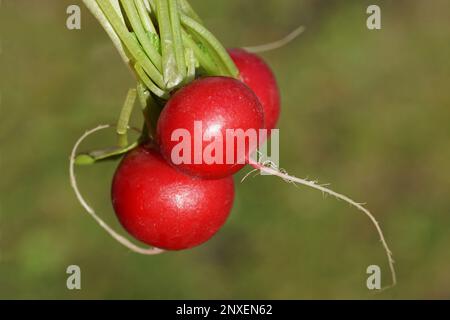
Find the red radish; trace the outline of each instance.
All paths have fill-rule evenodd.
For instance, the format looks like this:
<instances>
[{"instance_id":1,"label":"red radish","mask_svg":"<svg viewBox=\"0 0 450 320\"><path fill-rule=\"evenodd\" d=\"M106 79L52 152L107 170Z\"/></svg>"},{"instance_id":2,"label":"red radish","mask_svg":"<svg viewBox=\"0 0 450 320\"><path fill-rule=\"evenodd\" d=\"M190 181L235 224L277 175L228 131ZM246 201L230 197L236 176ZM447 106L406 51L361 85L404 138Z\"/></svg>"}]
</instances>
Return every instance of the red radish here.
<instances>
[{"instance_id":1,"label":"red radish","mask_svg":"<svg viewBox=\"0 0 450 320\"><path fill-rule=\"evenodd\" d=\"M260 57L255 54L247 52L243 49L235 48L237 49L229 49L228 52L239 70L240 74L241 80L251 88L259 99L263 109L265 120L266 129L275 129L280 113L280 96L277 83L272 71L269 67Z\"/></svg>"},{"instance_id":2,"label":"red radish","mask_svg":"<svg viewBox=\"0 0 450 320\"><path fill-rule=\"evenodd\" d=\"M172 250L180 250L200 245L211 238L221 227L225 222L230 212L234 197L234 183L231 177L218 180L204 180L186 175L176 170L165 162L159 153L152 148L140 146L125 156L115 174L112 186L112 200L114 209L122 225L129 233L142 242L161 249Z\"/></svg>"},{"instance_id":3,"label":"red radish","mask_svg":"<svg viewBox=\"0 0 450 320\"><path fill-rule=\"evenodd\" d=\"M253 132L257 138L260 129L264 128L264 118L261 106L255 94L242 82L232 78L222 77L209 77L194 81L174 94L163 109L158 122L157 133L162 155L170 162L185 173L204 178L214 179L226 177L235 173L245 166L250 154L257 148L257 140L252 143L248 137L241 140L242 145L235 137L227 138L230 131ZM173 136L174 132L179 132L181 128L188 136L182 138ZM212 150L216 150L210 154L219 161L207 161L206 154ZM181 142L185 142L188 147L180 151ZM174 156L179 156L187 161L175 161ZM205 136L210 136L209 140L205 140ZM210 146L218 146L216 149Z\"/></svg>"}]
</instances>

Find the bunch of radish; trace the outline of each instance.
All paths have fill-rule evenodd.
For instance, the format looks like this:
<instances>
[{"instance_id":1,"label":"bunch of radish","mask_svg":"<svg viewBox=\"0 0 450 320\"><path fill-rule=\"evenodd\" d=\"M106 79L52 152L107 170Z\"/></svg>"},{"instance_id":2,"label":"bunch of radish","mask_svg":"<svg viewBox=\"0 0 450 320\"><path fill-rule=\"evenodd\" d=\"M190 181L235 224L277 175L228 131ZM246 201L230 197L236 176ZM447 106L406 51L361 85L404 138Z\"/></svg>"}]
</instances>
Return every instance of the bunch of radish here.
<instances>
[{"instance_id":1,"label":"bunch of radish","mask_svg":"<svg viewBox=\"0 0 450 320\"><path fill-rule=\"evenodd\" d=\"M77 142L72 152L70 169L72 185L81 204L103 228L117 240L135 252L146 254L156 254L168 250L180 250L195 247L209 240L225 223L232 208L235 190L233 176L248 164L265 173L275 175L289 182L306 185L332 195L353 205L368 215L376 227L388 257L394 284L395 276L391 254L378 224L367 209L350 199L314 182L290 176L271 163L258 162L252 156L262 142L260 138L256 144L246 139L244 152L225 147L213 151L214 157L224 161L206 162L201 156L211 151L211 138L226 137L229 130L255 131L275 129L280 113L280 95L274 75L262 58L243 49L225 49L212 33L205 28L201 20L186 0L82 0L105 29L124 61L129 66L137 81L137 87L129 90L117 124L100 126L85 133ZM109 227L84 200L77 186L74 165L92 164L104 160L123 156L113 178L111 195L113 207L122 226L136 239L151 247L141 248ZM77 153L79 145L89 134L114 126L117 136L117 146L85 153ZM136 99L141 103L144 124L138 140L130 143L128 135L130 115ZM179 139L173 139L177 130L187 133L185 144L192 147L183 150L181 157L202 160L188 162L178 161L173 155L179 153ZM211 137L210 141L195 141L197 132L203 137Z\"/></svg>"}]
</instances>

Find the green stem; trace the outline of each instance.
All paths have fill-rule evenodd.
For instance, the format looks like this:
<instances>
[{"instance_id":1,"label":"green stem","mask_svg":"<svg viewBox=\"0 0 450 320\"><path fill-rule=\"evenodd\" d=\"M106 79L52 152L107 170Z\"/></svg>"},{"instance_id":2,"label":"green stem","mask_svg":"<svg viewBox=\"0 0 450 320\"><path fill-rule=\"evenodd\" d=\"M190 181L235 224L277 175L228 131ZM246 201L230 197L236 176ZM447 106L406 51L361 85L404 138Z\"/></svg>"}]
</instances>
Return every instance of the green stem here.
<instances>
[{"instance_id":1,"label":"green stem","mask_svg":"<svg viewBox=\"0 0 450 320\"><path fill-rule=\"evenodd\" d=\"M194 10L187 0L178 0L179 7L181 8L181 9L185 14L199 23L202 24L202 22L200 18L196 12Z\"/></svg>"},{"instance_id":2,"label":"green stem","mask_svg":"<svg viewBox=\"0 0 450 320\"><path fill-rule=\"evenodd\" d=\"M171 25L172 37L174 43L173 46L178 71L184 81L185 80L187 71L186 70L185 49L183 43L181 32L181 25L179 15L179 8L176 0L168 0Z\"/></svg>"},{"instance_id":3,"label":"green stem","mask_svg":"<svg viewBox=\"0 0 450 320\"><path fill-rule=\"evenodd\" d=\"M137 94L140 104L143 111L146 107L147 105L147 100L150 94L146 89L146 86L140 81L138 81L137 86Z\"/></svg>"},{"instance_id":4,"label":"green stem","mask_svg":"<svg viewBox=\"0 0 450 320\"><path fill-rule=\"evenodd\" d=\"M148 141L148 139L153 140L155 136L152 129L152 121L150 118L149 108L151 108L151 104L149 102L152 97L150 93L146 88L144 84L140 81L138 81L137 88L137 93L140 103L144 119L144 123L142 132L141 136L139 140L142 142Z\"/></svg>"},{"instance_id":5,"label":"green stem","mask_svg":"<svg viewBox=\"0 0 450 320\"><path fill-rule=\"evenodd\" d=\"M96 2L96 0L83 0L86 6L89 10L99 22L109 36L120 55L122 59L127 65L131 67L129 58L126 53L122 42L115 31L113 27L105 15L102 10Z\"/></svg>"},{"instance_id":6,"label":"green stem","mask_svg":"<svg viewBox=\"0 0 450 320\"><path fill-rule=\"evenodd\" d=\"M157 96L164 99L168 99L168 93L162 90L155 85L152 80L145 72L145 71L140 63L135 63L134 65L134 69L139 78L146 86L149 90Z\"/></svg>"},{"instance_id":7,"label":"green stem","mask_svg":"<svg viewBox=\"0 0 450 320\"><path fill-rule=\"evenodd\" d=\"M145 85L139 82L137 86L137 91L138 95L141 105L145 121L144 129L143 130L143 136L146 132L147 135L142 137L143 139L148 140L148 137L154 141L156 136L156 130L157 124L162 107L156 102L152 95L148 94L150 93L145 90Z\"/></svg>"},{"instance_id":8,"label":"green stem","mask_svg":"<svg viewBox=\"0 0 450 320\"><path fill-rule=\"evenodd\" d=\"M196 71L196 70L198 63L193 50L194 49L188 48L186 50L185 56L187 67L186 83L190 83L191 82L195 79Z\"/></svg>"},{"instance_id":9,"label":"green stem","mask_svg":"<svg viewBox=\"0 0 450 320\"><path fill-rule=\"evenodd\" d=\"M182 30L182 36L186 47L190 48L194 51L196 58L203 69L210 75L220 75L221 73L218 67L212 58L207 51L198 45L194 39L184 30Z\"/></svg>"},{"instance_id":10,"label":"green stem","mask_svg":"<svg viewBox=\"0 0 450 320\"><path fill-rule=\"evenodd\" d=\"M121 0L122 5L129 21L137 38L145 52L155 66L159 72L162 72L162 67L161 56L158 51L158 49L154 47L144 28L140 17L136 7L132 1L128 0Z\"/></svg>"},{"instance_id":11,"label":"green stem","mask_svg":"<svg viewBox=\"0 0 450 320\"><path fill-rule=\"evenodd\" d=\"M144 0L148 5L151 11L155 13L156 16L157 14L157 10L156 5L154 0Z\"/></svg>"},{"instance_id":12,"label":"green stem","mask_svg":"<svg viewBox=\"0 0 450 320\"><path fill-rule=\"evenodd\" d=\"M168 89L172 89L179 85L183 80L183 79L177 68L177 63L175 55L173 34L172 33L172 28L170 19L169 6L168 0L156 0L157 13L157 17L159 25L160 36L161 40L162 61L163 67L163 76L165 85Z\"/></svg>"},{"instance_id":13,"label":"green stem","mask_svg":"<svg viewBox=\"0 0 450 320\"><path fill-rule=\"evenodd\" d=\"M112 6L118 14L121 19L122 22L125 23L125 18L122 14L122 11L121 6L119 2L121 0L110 0L110 2Z\"/></svg>"},{"instance_id":14,"label":"green stem","mask_svg":"<svg viewBox=\"0 0 450 320\"><path fill-rule=\"evenodd\" d=\"M127 133L132 110L136 100L137 93L136 89L129 89L128 93L121 111L117 125L116 130L118 137L118 147L125 147L128 143Z\"/></svg>"},{"instance_id":15,"label":"green stem","mask_svg":"<svg viewBox=\"0 0 450 320\"><path fill-rule=\"evenodd\" d=\"M201 49L208 54L212 62L215 67L215 72L209 73L208 72L209 75L222 76L230 76L230 75L225 65L221 60L220 56L219 56L214 48L206 41L196 33L192 32L191 36L198 44Z\"/></svg>"},{"instance_id":16,"label":"green stem","mask_svg":"<svg viewBox=\"0 0 450 320\"><path fill-rule=\"evenodd\" d=\"M181 13L181 21L183 25L187 28L192 31L206 42L213 50L217 54L220 59L220 63L224 66L229 76L236 78L239 76L239 72L233 61L229 55L226 50L213 34L202 25L191 18Z\"/></svg>"},{"instance_id":17,"label":"green stem","mask_svg":"<svg viewBox=\"0 0 450 320\"><path fill-rule=\"evenodd\" d=\"M141 47L139 43L132 35L127 29L125 25L120 18L115 10L111 5L108 0L96 0L98 4L103 11L119 37L126 47L132 56L134 60L140 64L145 71L157 85L161 88L165 88L163 77L158 70L149 59L146 54Z\"/></svg>"},{"instance_id":18,"label":"green stem","mask_svg":"<svg viewBox=\"0 0 450 320\"><path fill-rule=\"evenodd\" d=\"M88 153L79 154L75 159L75 165L90 165L95 163L99 161L105 160L122 155L135 148L138 144L138 141L124 147L116 147L100 150L93 151Z\"/></svg>"}]
</instances>

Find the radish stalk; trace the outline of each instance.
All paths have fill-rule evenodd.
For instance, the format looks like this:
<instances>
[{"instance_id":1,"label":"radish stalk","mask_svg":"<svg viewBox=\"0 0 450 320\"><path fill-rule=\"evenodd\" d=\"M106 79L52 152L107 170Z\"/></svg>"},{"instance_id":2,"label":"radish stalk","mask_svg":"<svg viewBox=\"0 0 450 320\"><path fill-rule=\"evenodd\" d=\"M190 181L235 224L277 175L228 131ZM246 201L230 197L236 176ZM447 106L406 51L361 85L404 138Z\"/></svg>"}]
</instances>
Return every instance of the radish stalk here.
<instances>
[{"instance_id":1,"label":"radish stalk","mask_svg":"<svg viewBox=\"0 0 450 320\"><path fill-rule=\"evenodd\" d=\"M144 51L152 63L157 68L159 72L162 72L162 63L161 56L158 52L157 48L154 47L151 41L142 24L142 20L141 19L134 3L127 0L121 0L122 5L126 13L135 34Z\"/></svg>"},{"instance_id":2,"label":"radish stalk","mask_svg":"<svg viewBox=\"0 0 450 320\"><path fill-rule=\"evenodd\" d=\"M198 16L186 0L83 0L108 33L123 59L131 68L138 80L145 84L152 94L167 101L173 90L192 81L200 74L228 76L238 78L238 70L222 45L202 24ZM203 73L197 73L199 68L203 69ZM129 22L129 27L125 22ZM194 55L192 60L192 50Z\"/></svg>"},{"instance_id":3,"label":"radish stalk","mask_svg":"<svg viewBox=\"0 0 450 320\"><path fill-rule=\"evenodd\" d=\"M86 6L93 15L101 25L109 36L114 45L119 53L119 54L126 65L130 66L130 60L124 49L123 44L110 22L101 9L95 0L83 0ZM123 17L122 18L123 21Z\"/></svg>"},{"instance_id":4,"label":"radish stalk","mask_svg":"<svg viewBox=\"0 0 450 320\"><path fill-rule=\"evenodd\" d=\"M208 74L213 75L220 75L221 73L218 68L214 61L210 55L207 50L204 49L204 46L199 45L185 30L182 30L182 35L185 46L193 50L198 60L200 65Z\"/></svg>"},{"instance_id":5,"label":"radish stalk","mask_svg":"<svg viewBox=\"0 0 450 320\"><path fill-rule=\"evenodd\" d=\"M137 94L136 89L129 89L126 99L122 108L116 128L116 132L118 136L118 146L122 148L126 147L128 144L128 138L127 133L130 119L133 107L135 103Z\"/></svg>"},{"instance_id":6,"label":"radish stalk","mask_svg":"<svg viewBox=\"0 0 450 320\"><path fill-rule=\"evenodd\" d=\"M199 23L193 19L183 14L181 16L181 21L184 26L190 30L194 32L208 44L213 50L213 52L217 54L220 59L220 63L224 66L229 76L237 78L239 73L235 65L228 54L225 49L222 45L213 34Z\"/></svg>"},{"instance_id":7,"label":"radish stalk","mask_svg":"<svg viewBox=\"0 0 450 320\"><path fill-rule=\"evenodd\" d=\"M195 54L193 50L191 48L187 48L186 51L185 56L187 67L187 71L186 80L188 83L192 82L195 78L196 69L198 64L198 62L196 58L195 59Z\"/></svg>"},{"instance_id":8,"label":"radish stalk","mask_svg":"<svg viewBox=\"0 0 450 320\"><path fill-rule=\"evenodd\" d=\"M138 62L137 61L134 65L134 69L138 77L146 86L152 93L161 98L168 98L168 96L167 92L159 88L146 73L142 65Z\"/></svg>"},{"instance_id":9,"label":"radish stalk","mask_svg":"<svg viewBox=\"0 0 450 320\"><path fill-rule=\"evenodd\" d=\"M188 1L184 0L178 0L178 4L182 11L189 17L193 19L199 23L202 24L201 18L198 15L192 7Z\"/></svg>"},{"instance_id":10,"label":"radish stalk","mask_svg":"<svg viewBox=\"0 0 450 320\"><path fill-rule=\"evenodd\" d=\"M185 58L185 50L183 42L181 33L181 29L180 18L179 19L177 0L168 0L169 7L169 11L171 27L173 43L173 48L174 50L177 69L183 79L184 83L186 80L187 72L187 68Z\"/></svg>"},{"instance_id":11,"label":"radish stalk","mask_svg":"<svg viewBox=\"0 0 450 320\"><path fill-rule=\"evenodd\" d=\"M158 36L156 29L150 17L145 4L143 0L134 0L134 2L138 11L138 13L144 29L147 33L152 33Z\"/></svg>"},{"instance_id":12,"label":"radish stalk","mask_svg":"<svg viewBox=\"0 0 450 320\"><path fill-rule=\"evenodd\" d=\"M183 78L178 69L175 55L174 42L170 19L169 7L168 0L156 0L157 14L159 25L160 34L161 40L162 62L163 66L163 74L165 86L167 89L174 88L182 82Z\"/></svg>"},{"instance_id":13,"label":"radish stalk","mask_svg":"<svg viewBox=\"0 0 450 320\"><path fill-rule=\"evenodd\" d=\"M160 88L165 88L162 74L158 70L155 66L149 59L139 43L131 34L128 30L125 25L120 19L117 13L108 0L96 0L113 27L119 37L132 56L133 60L139 63L145 71L158 86Z\"/></svg>"}]
</instances>

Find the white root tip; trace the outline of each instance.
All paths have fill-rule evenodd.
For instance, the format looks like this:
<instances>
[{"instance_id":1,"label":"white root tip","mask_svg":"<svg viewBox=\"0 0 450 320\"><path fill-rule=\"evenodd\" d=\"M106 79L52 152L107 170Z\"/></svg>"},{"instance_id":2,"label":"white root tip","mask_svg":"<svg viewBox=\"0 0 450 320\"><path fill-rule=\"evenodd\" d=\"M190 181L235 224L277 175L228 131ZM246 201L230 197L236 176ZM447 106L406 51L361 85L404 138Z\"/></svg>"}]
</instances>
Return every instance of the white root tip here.
<instances>
[{"instance_id":1,"label":"white root tip","mask_svg":"<svg viewBox=\"0 0 450 320\"><path fill-rule=\"evenodd\" d=\"M97 215L93 208L88 205L86 201L81 194L78 185L75 173L75 159L78 149L79 145L89 136L99 131L113 127L113 125L106 124L108 125L100 125L93 129L89 130L82 135L77 141L74 146L71 153L70 160L70 177L71 185L74 191L79 202L89 215L113 238L118 242L132 251L139 254L148 255L155 255L164 252L164 250L157 248L143 248L136 245L126 238L115 231Z\"/></svg>"}]
</instances>

